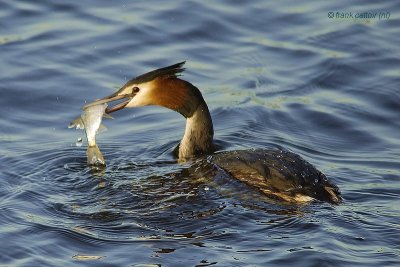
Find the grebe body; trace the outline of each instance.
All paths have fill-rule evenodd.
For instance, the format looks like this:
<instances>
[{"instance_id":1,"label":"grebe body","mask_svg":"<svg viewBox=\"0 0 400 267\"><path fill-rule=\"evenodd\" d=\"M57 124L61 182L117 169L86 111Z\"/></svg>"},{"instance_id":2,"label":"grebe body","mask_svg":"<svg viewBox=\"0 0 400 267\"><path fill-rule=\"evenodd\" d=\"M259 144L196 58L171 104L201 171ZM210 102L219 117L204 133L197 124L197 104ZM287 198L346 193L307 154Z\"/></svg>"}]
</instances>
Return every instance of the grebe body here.
<instances>
[{"instance_id":1,"label":"grebe body","mask_svg":"<svg viewBox=\"0 0 400 267\"><path fill-rule=\"evenodd\" d=\"M210 156L208 160L212 162L225 171L234 178L260 191L264 194L271 198L292 203L304 203L316 200L326 201L332 203L341 203L341 198L338 187L329 181L325 175L298 155L289 151L273 149L252 149L248 150L244 150L220 152Z\"/></svg>"}]
</instances>

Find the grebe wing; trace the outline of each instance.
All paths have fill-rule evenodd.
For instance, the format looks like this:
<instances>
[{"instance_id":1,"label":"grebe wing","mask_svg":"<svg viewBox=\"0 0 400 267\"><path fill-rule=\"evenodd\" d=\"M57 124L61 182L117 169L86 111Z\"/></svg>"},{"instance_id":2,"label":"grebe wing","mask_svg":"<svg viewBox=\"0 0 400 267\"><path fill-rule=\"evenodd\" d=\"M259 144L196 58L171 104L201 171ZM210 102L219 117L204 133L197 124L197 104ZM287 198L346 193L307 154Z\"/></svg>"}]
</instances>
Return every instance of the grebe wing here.
<instances>
[{"instance_id":1,"label":"grebe wing","mask_svg":"<svg viewBox=\"0 0 400 267\"><path fill-rule=\"evenodd\" d=\"M212 161L236 179L249 185L256 188L268 196L295 203L304 202L309 202L315 199L326 201L333 203L339 203L341 199L339 190L337 186L329 182L326 176L309 163L296 154L286 151L271 149L259 149L255 150L245 150L221 152L217 153L212 156Z\"/></svg>"}]
</instances>

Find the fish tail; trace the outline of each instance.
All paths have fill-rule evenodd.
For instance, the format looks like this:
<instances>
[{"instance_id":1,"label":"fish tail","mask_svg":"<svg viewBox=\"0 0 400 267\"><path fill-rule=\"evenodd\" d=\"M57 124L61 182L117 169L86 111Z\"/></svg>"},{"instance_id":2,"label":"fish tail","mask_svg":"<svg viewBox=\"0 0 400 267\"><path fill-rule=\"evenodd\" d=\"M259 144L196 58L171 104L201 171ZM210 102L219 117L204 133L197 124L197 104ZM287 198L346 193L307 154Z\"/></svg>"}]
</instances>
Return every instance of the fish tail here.
<instances>
[{"instance_id":1,"label":"fish tail","mask_svg":"<svg viewBox=\"0 0 400 267\"><path fill-rule=\"evenodd\" d=\"M106 164L103 156L97 144L96 144L92 146L88 146L87 151L87 161L88 165L101 165L105 166Z\"/></svg>"}]
</instances>

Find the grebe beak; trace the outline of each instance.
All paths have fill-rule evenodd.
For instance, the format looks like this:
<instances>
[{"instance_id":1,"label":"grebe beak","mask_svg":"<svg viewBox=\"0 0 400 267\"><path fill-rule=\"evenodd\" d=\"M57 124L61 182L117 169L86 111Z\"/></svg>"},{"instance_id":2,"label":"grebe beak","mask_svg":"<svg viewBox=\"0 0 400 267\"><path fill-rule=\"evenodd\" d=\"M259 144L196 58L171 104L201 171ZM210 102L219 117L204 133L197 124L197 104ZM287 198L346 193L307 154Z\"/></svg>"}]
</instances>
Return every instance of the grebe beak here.
<instances>
[{"instance_id":1,"label":"grebe beak","mask_svg":"<svg viewBox=\"0 0 400 267\"><path fill-rule=\"evenodd\" d=\"M84 109L88 107L101 104L108 103L124 99L124 101L118 103L113 106L108 107L105 112L107 113L111 113L119 110L124 108L131 100L136 94L134 93L124 94L120 94L119 90L118 92L115 93L106 97L99 99L96 100L88 104L83 107Z\"/></svg>"}]
</instances>

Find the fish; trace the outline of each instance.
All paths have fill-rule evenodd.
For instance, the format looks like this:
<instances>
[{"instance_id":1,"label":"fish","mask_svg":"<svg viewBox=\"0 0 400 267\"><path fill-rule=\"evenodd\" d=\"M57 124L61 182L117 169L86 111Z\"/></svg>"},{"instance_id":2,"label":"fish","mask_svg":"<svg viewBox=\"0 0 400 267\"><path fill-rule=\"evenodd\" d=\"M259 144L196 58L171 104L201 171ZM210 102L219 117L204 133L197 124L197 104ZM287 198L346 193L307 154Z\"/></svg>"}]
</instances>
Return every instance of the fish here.
<instances>
[{"instance_id":1,"label":"fish","mask_svg":"<svg viewBox=\"0 0 400 267\"><path fill-rule=\"evenodd\" d=\"M88 143L88 147L86 152L87 158L87 164L90 165L105 166L106 164L105 160L96 142L96 134L102 130L106 130L106 127L102 123L102 117L113 118L105 112L107 107L107 103L100 103L102 104L91 105L89 104L83 107L83 111L81 115L70 123L69 128L84 129L85 131Z\"/></svg>"}]
</instances>

